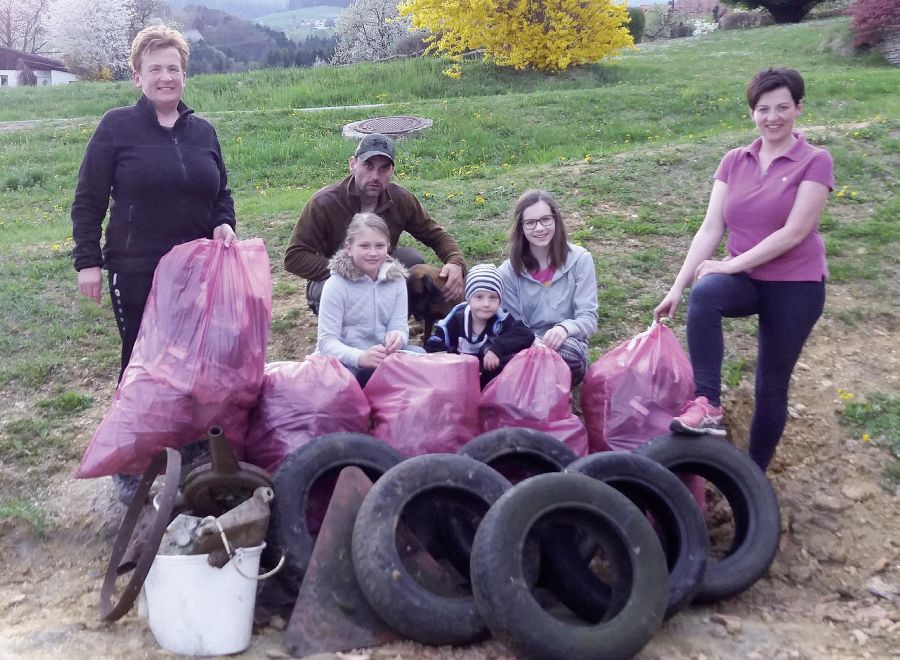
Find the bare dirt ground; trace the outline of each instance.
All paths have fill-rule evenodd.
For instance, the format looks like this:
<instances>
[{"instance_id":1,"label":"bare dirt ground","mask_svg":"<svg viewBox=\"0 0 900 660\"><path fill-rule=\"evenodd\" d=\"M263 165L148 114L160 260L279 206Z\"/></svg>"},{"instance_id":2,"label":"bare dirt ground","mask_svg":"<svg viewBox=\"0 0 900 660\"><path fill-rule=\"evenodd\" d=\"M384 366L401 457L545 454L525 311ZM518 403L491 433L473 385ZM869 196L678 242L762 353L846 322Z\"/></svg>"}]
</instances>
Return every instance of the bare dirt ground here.
<instances>
[{"instance_id":1,"label":"bare dirt ground","mask_svg":"<svg viewBox=\"0 0 900 660\"><path fill-rule=\"evenodd\" d=\"M781 503L783 526L780 552L767 576L741 595L712 606L694 607L670 619L638 657L647 660L899 658L900 649L900 495L887 492L880 484L887 454L839 423L840 390L860 397L873 392L900 392L896 313L880 304L856 286L830 285L826 314L815 330L795 372L789 424L770 475ZM146 623L134 610L115 624L99 622L99 588L123 508L114 502L110 480L76 481L61 473L40 494L55 524L43 539L21 520L0 523L0 658L148 658L169 656L158 647ZM467 648L433 648L407 643L321 658L386 659L437 658L512 658L511 654L496 641ZM742 446L752 405L752 376L726 396L730 440ZM269 359L296 359L310 349L314 328L304 310L299 321L300 331L273 336ZM283 620L256 632L250 649L239 658L287 658L281 644ZM74 432L85 445L105 406L100 403ZM749 354L754 338L732 333L728 345ZM109 401L112 386L84 384L99 401ZM841 311L870 310L854 326L840 320ZM276 299L275 318L297 302Z\"/></svg>"}]
</instances>

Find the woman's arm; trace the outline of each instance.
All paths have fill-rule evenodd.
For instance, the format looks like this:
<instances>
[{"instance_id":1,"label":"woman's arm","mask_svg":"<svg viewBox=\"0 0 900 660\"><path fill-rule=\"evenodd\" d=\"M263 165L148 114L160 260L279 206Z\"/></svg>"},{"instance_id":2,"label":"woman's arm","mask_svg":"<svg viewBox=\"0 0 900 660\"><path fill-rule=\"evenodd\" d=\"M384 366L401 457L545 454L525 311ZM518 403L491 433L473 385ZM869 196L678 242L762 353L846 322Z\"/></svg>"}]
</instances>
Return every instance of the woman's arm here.
<instances>
[{"instance_id":1,"label":"woman's arm","mask_svg":"<svg viewBox=\"0 0 900 660\"><path fill-rule=\"evenodd\" d=\"M674 317L685 289L689 286L699 265L709 259L718 247L725 232L724 213L724 204L727 191L727 184L721 180L715 179L711 193L705 217L703 222L693 238L688 252L676 278L665 298L654 310L654 316L657 321L662 317Z\"/></svg>"},{"instance_id":2,"label":"woman's arm","mask_svg":"<svg viewBox=\"0 0 900 660\"><path fill-rule=\"evenodd\" d=\"M77 281L79 292L99 305L102 295L102 271L103 259L100 244L102 233L102 224L108 208L116 164L116 148L111 129L112 120L104 116L88 143L80 169L71 211L73 243L74 268L78 271Z\"/></svg>"},{"instance_id":3,"label":"woman's arm","mask_svg":"<svg viewBox=\"0 0 900 660\"><path fill-rule=\"evenodd\" d=\"M71 212L74 247L73 252L74 266L77 271L90 268L100 268L103 264L100 242L102 234L102 224L108 209L116 165L117 151L112 129L113 120L107 115L101 120L87 145L79 171Z\"/></svg>"},{"instance_id":4,"label":"woman's arm","mask_svg":"<svg viewBox=\"0 0 900 660\"><path fill-rule=\"evenodd\" d=\"M777 258L803 241L815 227L827 201L829 189L826 185L813 181L805 180L800 183L794 203L784 226L768 236L753 247L742 254L726 261L704 261L695 268L694 279L699 279L708 274L717 273L731 274L746 271Z\"/></svg>"}]
</instances>

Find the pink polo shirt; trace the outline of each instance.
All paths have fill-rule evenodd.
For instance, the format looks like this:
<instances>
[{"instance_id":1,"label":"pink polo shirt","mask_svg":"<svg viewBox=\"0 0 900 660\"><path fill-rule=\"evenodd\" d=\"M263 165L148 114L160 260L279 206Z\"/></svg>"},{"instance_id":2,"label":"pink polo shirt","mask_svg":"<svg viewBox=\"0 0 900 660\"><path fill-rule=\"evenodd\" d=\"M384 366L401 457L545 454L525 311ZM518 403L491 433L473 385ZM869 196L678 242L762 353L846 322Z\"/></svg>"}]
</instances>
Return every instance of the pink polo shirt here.
<instances>
[{"instance_id":1,"label":"pink polo shirt","mask_svg":"<svg viewBox=\"0 0 900 660\"><path fill-rule=\"evenodd\" d=\"M793 207L799 185L803 181L816 181L833 190L835 186L832 160L828 151L809 145L802 133L794 133L797 140L788 152L775 159L764 174L760 174L759 155L762 139L759 138L747 146L734 149L725 155L715 173L715 178L728 184L724 208L724 220L728 231L727 248L730 255L737 256L749 250L775 231L783 227ZM823 238L819 235L818 220L812 230L799 244L772 260L747 271L753 279L772 281L819 281L828 275Z\"/></svg>"}]
</instances>

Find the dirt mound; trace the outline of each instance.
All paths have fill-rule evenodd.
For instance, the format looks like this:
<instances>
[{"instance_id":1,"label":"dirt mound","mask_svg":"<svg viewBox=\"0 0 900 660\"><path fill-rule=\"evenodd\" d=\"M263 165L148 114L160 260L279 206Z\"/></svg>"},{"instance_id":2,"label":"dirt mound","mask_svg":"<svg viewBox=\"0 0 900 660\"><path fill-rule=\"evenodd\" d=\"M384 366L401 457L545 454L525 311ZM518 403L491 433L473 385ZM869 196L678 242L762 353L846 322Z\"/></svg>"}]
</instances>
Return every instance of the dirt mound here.
<instances>
[{"instance_id":1,"label":"dirt mound","mask_svg":"<svg viewBox=\"0 0 900 660\"><path fill-rule=\"evenodd\" d=\"M713 606L692 608L669 621L639 657L675 659L728 658L766 659L896 657L900 626L900 497L885 490L881 484L885 453L840 424L839 412L844 404L839 393L897 392L900 361L894 339L894 317L883 314L856 326L836 321L842 309L856 303L856 292L833 285L829 289L829 313L818 325L794 373L789 424L769 474L780 499L783 524L780 552L767 576L743 594ZM52 525L41 535L22 520L0 522L0 617L5 621L0 636L0 657L155 657L161 654L146 625L134 611L113 625L99 623L99 590L114 535L124 510L115 500L110 480L75 481L68 472L49 482L42 496ZM397 644L346 658L511 658L499 643L489 642L466 649L431 649L411 643ZM752 375L745 375L744 381L726 393L725 402L730 439L742 447L752 411ZM272 347L270 359L283 359L310 349L315 327L305 311L293 319L298 330ZM285 621L277 620L257 633L245 657L285 657L280 641ZM742 331L728 336L729 350L752 359L754 339Z\"/></svg>"}]
</instances>

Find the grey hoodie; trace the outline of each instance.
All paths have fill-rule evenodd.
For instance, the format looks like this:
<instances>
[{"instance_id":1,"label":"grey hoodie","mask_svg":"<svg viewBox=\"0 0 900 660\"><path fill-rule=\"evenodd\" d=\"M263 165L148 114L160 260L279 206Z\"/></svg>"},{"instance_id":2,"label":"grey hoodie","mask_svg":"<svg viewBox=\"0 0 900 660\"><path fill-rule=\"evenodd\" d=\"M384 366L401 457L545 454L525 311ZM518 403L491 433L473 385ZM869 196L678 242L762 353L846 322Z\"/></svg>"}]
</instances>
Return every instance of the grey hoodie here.
<instances>
[{"instance_id":1,"label":"grey hoodie","mask_svg":"<svg viewBox=\"0 0 900 660\"><path fill-rule=\"evenodd\" d=\"M391 331L401 332L405 346L409 339L406 269L390 257L383 264L375 280L360 272L354 265L348 253L341 248L329 262L329 269L333 276L326 280L322 293L318 319L318 328L316 352L337 359L347 367L357 367L360 356L372 346L384 343L386 334Z\"/></svg>"},{"instance_id":2,"label":"grey hoodie","mask_svg":"<svg viewBox=\"0 0 900 660\"><path fill-rule=\"evenodd\" d=\"M597 330L598 310L596 276L593 259L590 253L582 247L569 243L569 252L564 265L556 270L549 285L545 286L536 280L527 272L521 275L515 273L510 261L506 260L499 268L503 283L502 304L514 317L525 322L538 338L555 325L563 325L570 337L586 343Z\"/></svg>"}]
</instances>

